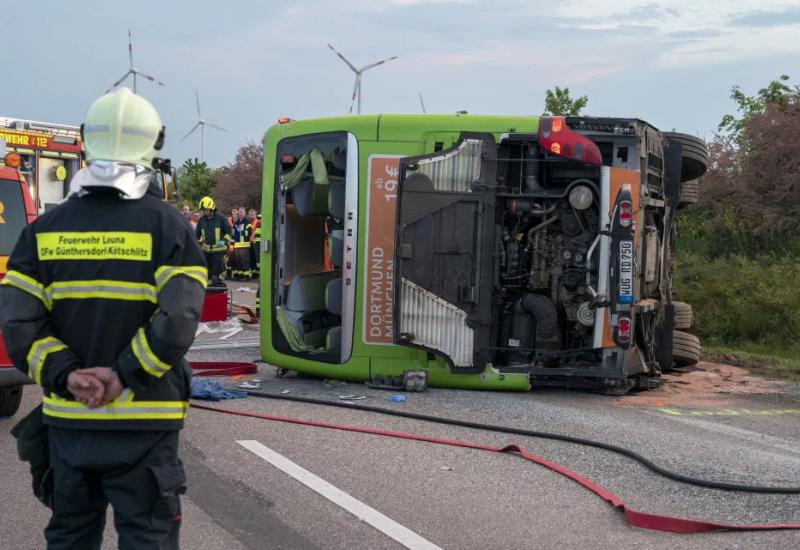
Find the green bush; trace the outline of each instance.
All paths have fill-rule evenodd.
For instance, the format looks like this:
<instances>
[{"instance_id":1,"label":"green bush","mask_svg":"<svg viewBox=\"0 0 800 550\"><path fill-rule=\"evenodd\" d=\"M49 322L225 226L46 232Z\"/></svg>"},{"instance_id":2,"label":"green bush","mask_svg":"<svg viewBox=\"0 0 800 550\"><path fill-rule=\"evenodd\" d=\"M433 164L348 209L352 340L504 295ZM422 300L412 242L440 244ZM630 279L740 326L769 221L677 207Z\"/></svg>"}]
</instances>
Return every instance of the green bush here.
<instances>
[{"instance_id":1,"label":"green bush","mask_svg":"<svg viewBox=\"0 0 800 550\"><path fill-rule=\"evenodd\" d=\"M800 262L790 257L777 258L771 253L750 258L740 255L721 256L711 259L706 255L698 252L703 249L702 243L688 243L676 261L675 286L679 300L693 304L697 334L712 343L735 345L754 343L778 347L795 347L800 340Z\"/></svg>"},{"instance_id":2,"label":"green bush","mask_svg":"<svg viewBox=\"0 0 800 550\"><path fill-rule=\"evenodd\" d=\"M772 258L800 257L800 231L767 232L757 235L750 231L742 221L731 211L714 214L708 208L694 207L680 212L678 219L679 235L677 248L680 254L695 254L711 259L733 255L738 255L753 259L768 256Z\"/></svg>"}]
</instances>

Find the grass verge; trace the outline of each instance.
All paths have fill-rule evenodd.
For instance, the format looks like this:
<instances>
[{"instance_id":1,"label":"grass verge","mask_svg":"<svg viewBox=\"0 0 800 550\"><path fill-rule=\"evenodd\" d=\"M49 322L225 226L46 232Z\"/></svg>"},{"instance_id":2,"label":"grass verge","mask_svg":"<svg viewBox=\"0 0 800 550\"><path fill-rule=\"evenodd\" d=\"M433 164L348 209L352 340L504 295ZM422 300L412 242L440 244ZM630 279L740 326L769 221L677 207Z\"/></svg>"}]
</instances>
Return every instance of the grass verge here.
<instances>
[{"instance_id":1,"label":"grass verge","mask_svg":"<svg viewBox=\"0 0 800 550\"><path fill-rule=\"evenodd\" d=\"M730 364L747 369L755 374L785 380L800 381L800 347L779 349L771 346L755 344L743 344L739 346L709 345L703 344L703 359Z\"/></svg>"}]
</instances>

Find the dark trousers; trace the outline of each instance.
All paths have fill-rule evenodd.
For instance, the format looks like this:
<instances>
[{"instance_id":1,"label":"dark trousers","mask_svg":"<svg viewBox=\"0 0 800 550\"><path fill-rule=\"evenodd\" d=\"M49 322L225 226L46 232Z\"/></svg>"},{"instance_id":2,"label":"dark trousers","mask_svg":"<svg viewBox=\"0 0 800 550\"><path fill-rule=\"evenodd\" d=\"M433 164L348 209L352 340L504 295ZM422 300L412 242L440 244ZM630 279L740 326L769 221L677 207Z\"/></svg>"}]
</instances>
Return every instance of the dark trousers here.
<instances>
[{"instance_id":1,"label":"dark trousers","mask_svg":"<svg viewBox=\"0 0 800 550\"><path fill-rule=\"evenodd\" d=\"M260 242L256 241L256 242L251 243L250 254L250 258L251 270L255 273L253 274L258 274L260 266Z\"/></svg>"},{"instance_id":2,"label":"dark trousers","mask_svg":"<svg viewBox=\"0 0 800 550\"><path fill-rule=\"evenodd\" d=\"M251 275L250 256L250 247L235 246L232 253L229 257L229 266L231 269L231 276L235 279L241 279L239 278L249 279Z\"/></svg>"},{"instance_id":3,"label":"dark trousers","mask_svg":"<svg viewBox=\"0 0 800 550\"><path fill-rule=\"evenodd\" d=\"M208 268L209 282L221 282L221 276L225 270L225 266L224 261L225 253L224 251L217 252L204 252Z\"/></svg>"},{"instance_id":4,"label":"dark trousers","mask_svg":"<svg viewBox=\"0 0 800 550\"><path fill-rule=\"evenodd\" d=\"M48 550L100 549L108 504L113 507L115 527L118 533L118 548L122 550L177 549L181 515L179 496L185 491L185 474L178 456L178 431L159 432L80 430L56 428L50 426L49 431L50 456L53 478L52 517L45 531Z\"/></svg>"}]
</instances>

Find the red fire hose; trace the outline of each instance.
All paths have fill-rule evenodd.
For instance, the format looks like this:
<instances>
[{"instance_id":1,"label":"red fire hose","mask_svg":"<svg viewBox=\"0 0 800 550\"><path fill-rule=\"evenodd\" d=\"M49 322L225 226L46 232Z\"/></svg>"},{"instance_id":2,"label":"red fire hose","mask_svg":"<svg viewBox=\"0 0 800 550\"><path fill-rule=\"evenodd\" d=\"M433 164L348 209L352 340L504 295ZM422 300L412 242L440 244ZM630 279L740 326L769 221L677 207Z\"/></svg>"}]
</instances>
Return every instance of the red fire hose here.
<instances>
[{"instance_id":1,"label":"red fire hose","mask_svg":"<svg viewBox=\"0 0 800 550\"><path fill-rule=\"evenodd\" d=\"M517 454L525 459L550 469L581 485L623 512L628 525L654 530L681 533L692 533L722 530L742 531L763 530L800 530L800 524L767 524L733 525L660 515L642 512L631 509L616 495L576 472L533 454L516 445L500 447L401 432L345 425L244 411L226 409L193 403L191 407L215 412L294 424L412 440L499 453ZM255 372L255 365L246 363L194 363L192 367L203 373L235 374L246 374L242 370L245 365L251 365L251 369L247 374Z\"/></svg>"}]
</instances>

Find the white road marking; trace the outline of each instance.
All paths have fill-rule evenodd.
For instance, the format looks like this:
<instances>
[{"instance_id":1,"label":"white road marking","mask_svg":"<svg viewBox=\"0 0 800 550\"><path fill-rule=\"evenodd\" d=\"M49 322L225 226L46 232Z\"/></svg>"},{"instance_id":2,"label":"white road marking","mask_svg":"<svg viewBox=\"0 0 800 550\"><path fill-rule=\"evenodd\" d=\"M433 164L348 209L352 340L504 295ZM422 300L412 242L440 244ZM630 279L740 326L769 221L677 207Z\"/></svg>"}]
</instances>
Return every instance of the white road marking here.
<instances>
[{"instance_id":1,"label":"white road marking","mask_svg":"<svg viewBox=\"0 0 800 550\"><path fill-rule=\"evenodd\" d=\"M399 543L410 550L442 550L441 548L402 525L362 502L358 500L261 443L253 440L242 440L236 442L263 459L329 500Z\"/></svg>"}]
</instances>

